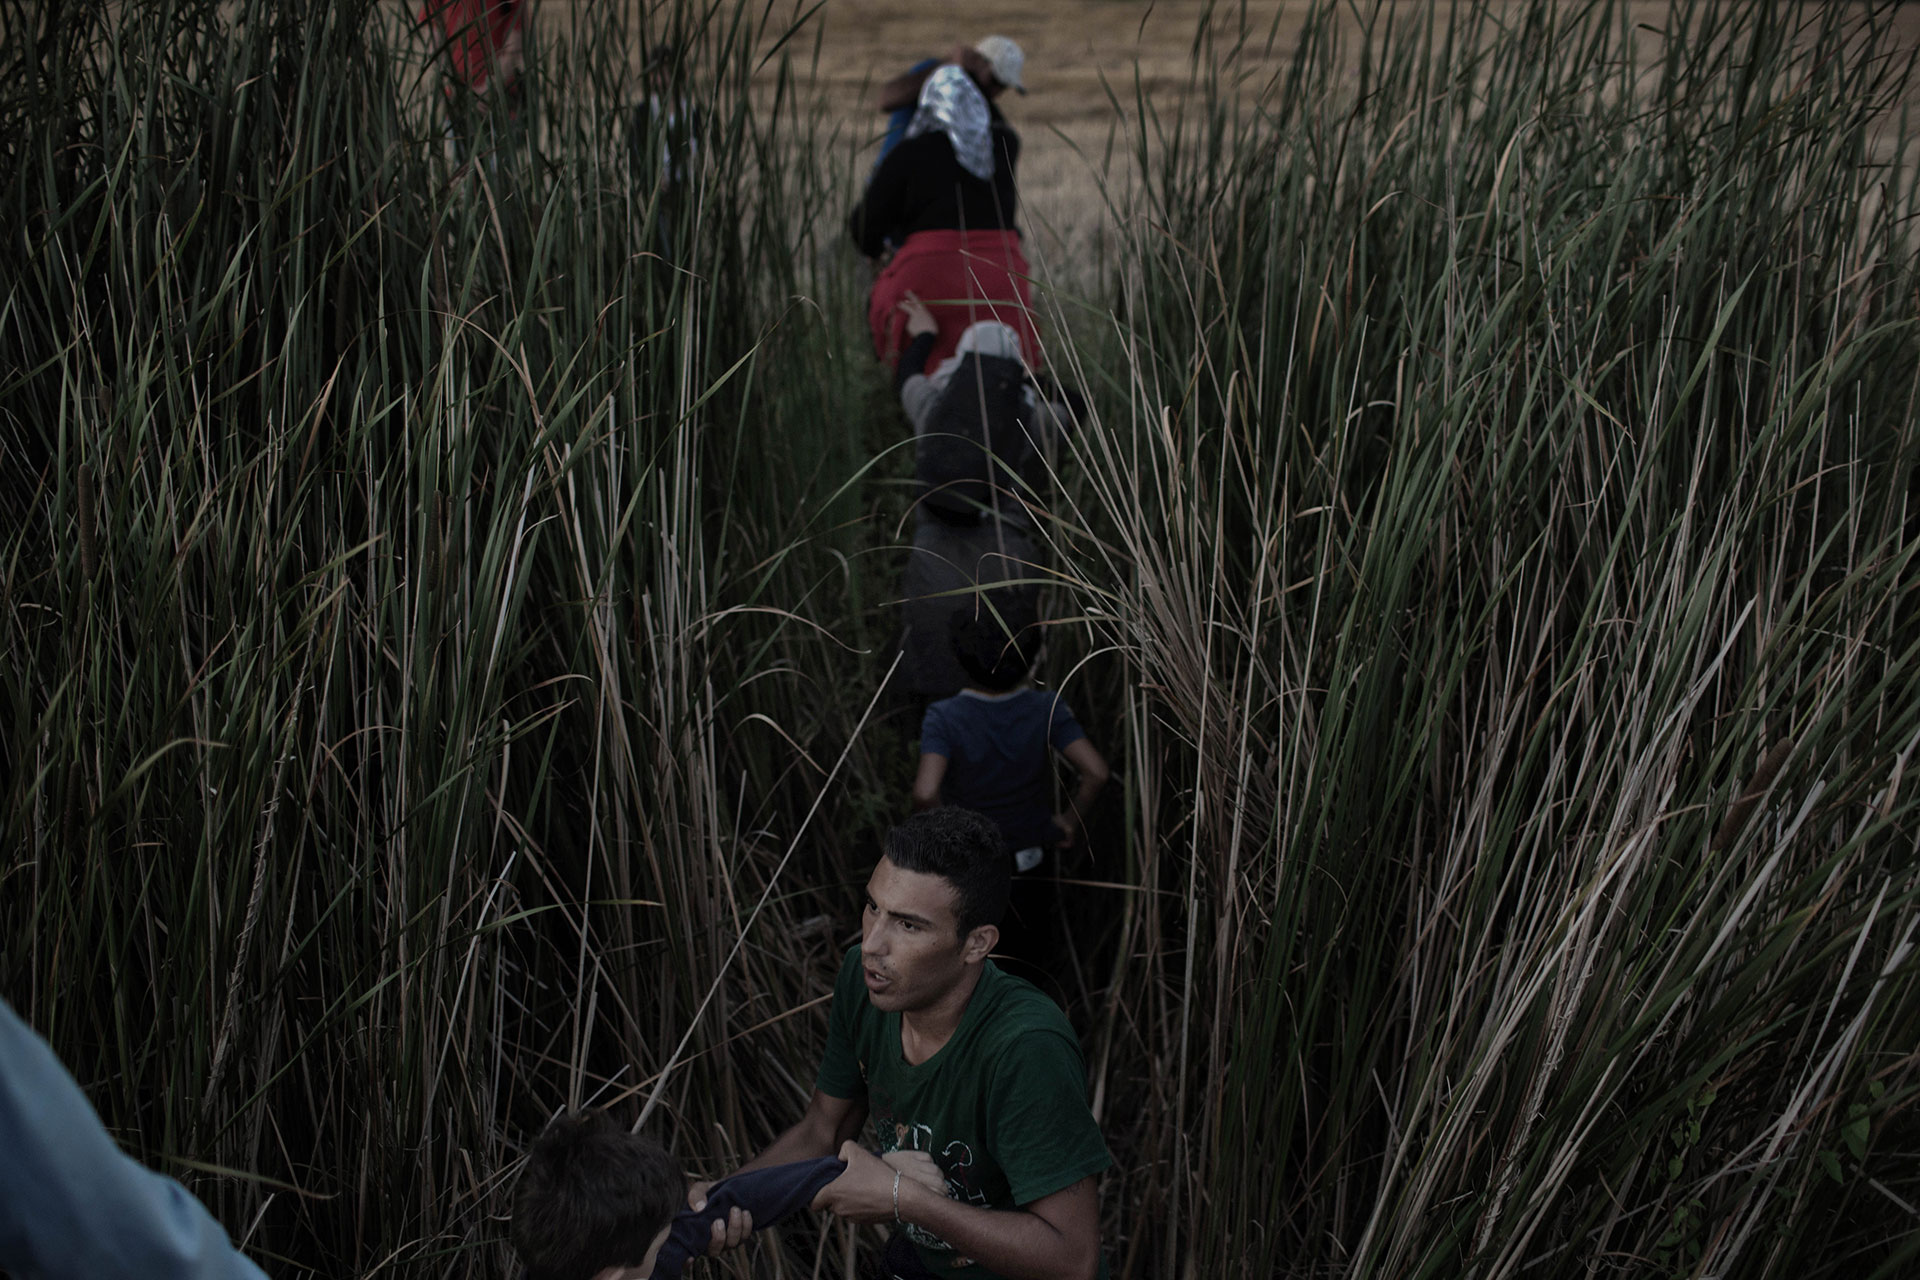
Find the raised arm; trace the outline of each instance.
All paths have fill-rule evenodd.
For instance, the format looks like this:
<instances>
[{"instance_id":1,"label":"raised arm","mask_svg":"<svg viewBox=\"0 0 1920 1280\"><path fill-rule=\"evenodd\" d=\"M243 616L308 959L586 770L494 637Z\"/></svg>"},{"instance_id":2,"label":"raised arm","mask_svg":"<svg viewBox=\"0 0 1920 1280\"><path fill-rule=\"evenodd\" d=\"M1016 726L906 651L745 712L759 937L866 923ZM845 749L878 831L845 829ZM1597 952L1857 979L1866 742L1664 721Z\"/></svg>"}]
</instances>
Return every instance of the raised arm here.
<instances>
[{"instance_id":1,"label":"raised arm","mask_svg":"<svg viewBox=\"0 0 1920 1280\"><path fill-rule=\"evenodd\" d=\"M944 62L932 59L923 60L905 72L882 83L876 94L875 105L879 111L889 112L915 106L926 80L940 65L959 65L981 86L984 92L992 80L992 65L972 47L957 44L950 52Z\"/></svg>"},{"instance_id":2,"label":"raised arm","mask_svg":"<svg viewBox=\"0 0 1920 1280\"><path fill-rule=\"evenodd\" d=\"M894 1168L850 1142L839 1152L848 1165L848 1171L821 1193L818 1203L844 1218L865 1223L891 1223L897 1221L917 1226L940 1238L961 1255L1014 1280L1094 1280L1099 1266L1098 1204L1094 1177L1087 1176L1059 1191L1012 1210L987 1209L949 1198L903 1176L896 1182Z\"/></svg>"},{"instance_id":3,"label":"raised arm","mask_svg":"<svg viewBox=\"0 0 1920 1280\"><path fill-rule=\"evenodd\" d=\"M914 292L908 291L896 308L906 316L905 332L910 342L901 354L896 370L895 388L911 421L918 427L926 406L938 393L932 390L925 374L925 367L938 335L938 324L925 304Z\"/></svg>"},{"instance_id":4,"label":"raised arm","mask_svg":"<svg viewBox=\"0 0 1920 1280\"><path fill-rule=\"evenodd\" d=\"M938 64L934 64L921 69L909 70L882 83L877 92L875 106L879 111L890 112L915 105L926 80Z\"/></svg>"}]
</instances>

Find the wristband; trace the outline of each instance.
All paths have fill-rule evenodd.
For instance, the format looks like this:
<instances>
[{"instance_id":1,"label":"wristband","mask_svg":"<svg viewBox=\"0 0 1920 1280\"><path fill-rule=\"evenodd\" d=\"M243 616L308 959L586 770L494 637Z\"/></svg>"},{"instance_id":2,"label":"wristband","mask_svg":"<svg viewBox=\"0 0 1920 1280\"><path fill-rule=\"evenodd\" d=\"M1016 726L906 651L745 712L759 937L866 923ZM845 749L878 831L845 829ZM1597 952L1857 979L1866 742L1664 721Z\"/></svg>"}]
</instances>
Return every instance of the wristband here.
<instances>
[{"instance_id":1,"label":"wristband","mask_svg":"<svg viewBox=\"0 0 1920 1280\"><path fill-rule=\"evenodd\" d=\"M901 1175L901 1171L896 1170L892 1192L894 1217L897 1225L901 1223L898 1199Z\"/></svg>"}]
</instances>

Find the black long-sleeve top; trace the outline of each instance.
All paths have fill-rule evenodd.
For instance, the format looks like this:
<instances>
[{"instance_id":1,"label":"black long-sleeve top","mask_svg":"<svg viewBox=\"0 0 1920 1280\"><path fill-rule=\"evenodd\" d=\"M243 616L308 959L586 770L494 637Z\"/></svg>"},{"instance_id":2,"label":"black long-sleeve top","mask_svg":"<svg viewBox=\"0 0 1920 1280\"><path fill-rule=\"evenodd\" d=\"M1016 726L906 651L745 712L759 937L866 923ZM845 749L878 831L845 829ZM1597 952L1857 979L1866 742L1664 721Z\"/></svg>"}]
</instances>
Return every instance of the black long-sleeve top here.
<instances>
[{"instance_id":1,"label":"black long-sleeve top","mask_svg":"<svg viewBox=\"0 0 1920 1280\"><path fill-rule=\"evenodd\" d=\"M899 393L909 378L925 372L925 366L935 345L936 333L922 333L913 336L909 344L901 354L896 369L895 392Z\"/></svg>"},{"instance_id":2,"label":"black long-sleeve top","mask_svg":"<svg viewBox=\"0 0 1920 1280\"><path fill-rule=\"evenodd\" d=\"M1018 135L996 116L990 136L995 168L991 182L979 179L962 168L945 133L931 132L900 142L882 160L870 179L864 196L849 218L849 232L864 255L878 258L889 239L897 246L913 232L927 230L1015 230L1016 189L1015 174L1020 145Z\"/></svg>"}]
</instances>

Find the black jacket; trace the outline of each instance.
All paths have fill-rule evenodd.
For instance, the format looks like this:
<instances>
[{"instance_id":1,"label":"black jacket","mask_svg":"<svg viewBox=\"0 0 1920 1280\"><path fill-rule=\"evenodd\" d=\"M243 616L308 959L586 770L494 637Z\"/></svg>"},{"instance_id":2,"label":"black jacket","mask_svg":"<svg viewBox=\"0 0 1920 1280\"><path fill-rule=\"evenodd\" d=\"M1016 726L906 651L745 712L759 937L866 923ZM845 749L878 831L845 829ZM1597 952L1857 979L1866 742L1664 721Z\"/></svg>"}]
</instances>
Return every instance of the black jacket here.
<instances>
[{"instance_id":1,"label":"black jacket","mask_svg":"<svg viewBox=\"0 0 1920 1280\"><path fill-rule=\"evenodd\" d=\"M897 247L912 233L925 230L1015 230L1016 191L1015 174L1020 145L1018 135L995 114L991 136L995 170L991 182L980 180L960 166L949 140L943 132L931 132L900 142L884 157L870 178L866 193L849 218L849 232L864 255L878 258L889 241Z\"/></svg>"}]
</instances>

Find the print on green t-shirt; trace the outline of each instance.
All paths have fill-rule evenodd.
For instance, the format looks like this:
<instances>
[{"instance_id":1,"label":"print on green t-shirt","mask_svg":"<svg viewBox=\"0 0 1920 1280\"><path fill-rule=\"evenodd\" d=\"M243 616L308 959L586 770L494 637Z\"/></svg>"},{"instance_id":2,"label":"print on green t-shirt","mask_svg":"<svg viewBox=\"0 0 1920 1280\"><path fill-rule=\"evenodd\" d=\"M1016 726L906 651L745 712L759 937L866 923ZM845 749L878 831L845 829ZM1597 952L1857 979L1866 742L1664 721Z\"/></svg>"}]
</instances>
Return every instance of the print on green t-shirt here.
<instances>
[{"instance_id":1,"label":"print on green t-shirt","mask_svg":"<svg viewBox=\"0 0 1920 1280\"><path fill-rule=\"evenodd\" d=\"M901 1053L900 1014L877 1011L867 997L858 947L849 950L836 983L827 1043L815 1085L824 1093L837 1098L866 1097L879 1151L916 1150L930 1154L946 1174L949 1195L988 1209L1013 1209L1046 1197L1110 1166L1111 1159L1087 1104L1084 1065L1074 1033L1061 1010L1039 990L988 961L955 1034L937 1053L919 1065L908 1064ZM917 1227L906 1228L929 1270L981 1280L996 1276Z\"/></svg>"}]
</instances>

